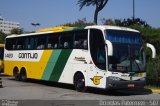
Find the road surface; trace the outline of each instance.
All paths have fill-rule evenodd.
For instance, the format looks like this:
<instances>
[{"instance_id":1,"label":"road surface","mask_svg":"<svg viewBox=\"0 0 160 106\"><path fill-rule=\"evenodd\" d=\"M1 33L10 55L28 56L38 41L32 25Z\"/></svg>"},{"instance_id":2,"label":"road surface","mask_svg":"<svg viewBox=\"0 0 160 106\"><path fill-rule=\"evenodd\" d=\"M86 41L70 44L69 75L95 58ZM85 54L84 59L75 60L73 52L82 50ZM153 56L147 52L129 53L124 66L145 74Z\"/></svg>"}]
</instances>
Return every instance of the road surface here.
<instances>
[{"instance_id":1,"label":"road surface","mask_svg":"<svg viewBox=\"0 0 160 106\"><path fill-rule=\"evenodd\" d=\"M40 106L46 105L53 106L78 106L85 105L96 106L98 105L103 106L108 106L109 104L114 105L119 105L115 103L120 103L122 106L122 102L124 102L123 105L125 105L126 101L132 102L134 101L135 102L139 101L143 103L151 105L152 102L159 105L160 104L158 100L160 99L160 94L158 93L153 93L147 90L148 91L134 90L128 91L124 90L113 92L102 90L90 88L87 92L83 93L75 91L73 86L71 85L52 83L54 82L49 82L33 80L30 80L26 82L15 81L12 77L8 77L4 76L2 78L3 88L0 88L0 99L2 103L3 106L8 106L3 104L4 103L10 103L14 102L23 105L21 106L33 105L31 104L36 104ZM0 105L1 106L1 102Z\"/></svg>"}]
</instances>

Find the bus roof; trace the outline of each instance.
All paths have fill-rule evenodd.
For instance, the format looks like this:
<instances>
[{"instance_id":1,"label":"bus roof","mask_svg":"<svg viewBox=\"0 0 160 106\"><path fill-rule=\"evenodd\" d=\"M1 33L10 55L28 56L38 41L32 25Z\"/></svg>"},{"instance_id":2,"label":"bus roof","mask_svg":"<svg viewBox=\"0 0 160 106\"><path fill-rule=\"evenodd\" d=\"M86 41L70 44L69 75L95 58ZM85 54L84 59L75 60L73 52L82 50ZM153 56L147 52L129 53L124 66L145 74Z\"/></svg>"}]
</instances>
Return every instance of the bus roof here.
<instances>
[{"instance_id":1,"label":"bus roof","mask_svg":"<svg viewBox=\"0 0 160 106\"><path fill-rule=\"evenodd\" d=\"M60 27L46 28L38 30L34 33L23 34L19 35L12 35L5 37L8 38L16 37L27 36L35 35L48 34L57 32L61 32L70 31L81 30L85 28L83 27L76 27L62 26L58 26Z\"/></svg>"},{"instance_id":2,"label":"bus roof","mask_svg":"<svg viewBox=\"0 0 160 106\"><path fill-rule=\"evenodd\" d=\"M34 33L22 34L18 35L14 34L14 35L7 36L6 38L18 37L25 36L30 36L35 35L46 34L53 33L53 31L50 31L46 32L40 32L36 33L38 32Z\"/></svg>"},{"instance_id":3,"label":"bus roof","mask_svg":"<svg viewBox=\"0 0 160 106\"><path fill-rule=\"evenodd\" d=\"M139 32L139 31L129 28L116 26L104 25L91 25L93 26L81 27L77 27L63 26L56 27L50 28L46 28L35 31L38 32L45 32L49 31L58 32L70 31L74 30L87 29L94 28L104 30L111 29L118 30L122 30L135 32Z\"/></svg>"},{"instance_id":4,"label":"bus roof","mask_svg":"<svg viewBox=\"0 0 160 106\"><path fill-rule=\"evenodd\" d=\"M94 26L81 27L77 27L63 26L55 27L51 28L47 28L41 29L36 31L36 33L23 34L19 35L15 35L7 36L7 38L17 37L24 36L38 35L43 34L48 34L58 32L72 31L86 29L92 29L92 28L96 29L105 30L109 29L116 30L122 30L126 31L139 32L139 31L129 28L123 27L114 26L104 25L92 25Z\"/></svg>"},{"instance_id":5,"label":"bus roof","mask_svg":"<svg viewBox=\"0 0 160 106\"><path fill-rule=\"evenodd\" d=\"M47 31L60 32L68 31L77 30L84 29L84 27L77 27L63 26L57 26L59 27L47 28L42 29L35 31L38 32L47 32Z\"/></svg>"},{"instance_id":6,"label":"bus roof","mask_svg":"<svg viewBox=\"0 0 160 106\"><path fill-rule=\"evenodd\" d=\"M88 26L84 28L87 29L92 29L93 28L103 30L111 29L114 30L121 30L134 32L138 32L139 34L139 31L129 28L116 26L104 25L94 25L92 26Z\"/></svg>"}]
</instances>

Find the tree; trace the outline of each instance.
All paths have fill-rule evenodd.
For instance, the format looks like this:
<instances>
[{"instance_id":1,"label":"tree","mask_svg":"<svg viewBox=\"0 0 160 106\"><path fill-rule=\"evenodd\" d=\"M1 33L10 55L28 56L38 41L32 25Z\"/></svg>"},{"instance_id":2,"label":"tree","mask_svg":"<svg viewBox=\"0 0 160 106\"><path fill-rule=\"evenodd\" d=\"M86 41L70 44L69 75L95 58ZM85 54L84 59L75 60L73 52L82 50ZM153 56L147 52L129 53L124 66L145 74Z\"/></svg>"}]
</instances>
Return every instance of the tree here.
<instances>
[{"instance_id":1,"label":"tree","mask_svg":"<svg viewBox=\"0 0 160 106\"><path fill-rule=\"evenodd\" d=\"M102 19L101 21L103 25L112 25L119 26L128 27L136 25L138 26L145 27L152 27L148 24L147 23L147 22L139 18L135 18L134 20L130 18L125 19L121 20L123 19L113 19L115 20L111 19L107 19L103 18Z\"/></svg>"},{"instance_id":2,"label":"tree","mask_svg":"<svg viewBox=\"0 0 160 106\"><path fill-rule=\"evenodd\" d=\"M94 15L94 23L97 24L98 14L105 6L107 4L108 0L78 0L78 4L80 8L80 10L85 6L91 6L89 5L96 6L95 12Z\"/></svg>"},{"instance_id":3,"label":"tree","mask_svg":"<svg viewBox=\"0 0 160 106\"><path fill-rule=\"evenodd\" d=\"M0 43L4 43L5 39L7 35L4 33L0 31Z\"/></svg>"},{"instance_id":4,"label":"tree","mask_svg":"<svg viewBox=\"0 0 160 106\"><path fill-rule=\"evenodd\" d=\"M82 18L84 19L79 19L76 21L72 23L70 22L71 23L67 23L60 26L66 26L79 27L83 27L93 25L95 24L91 22L87 22L86 18Z\"/></svg>"},{"instance_id":5,"label":"tree","mask_svg":"<svg viewBox=\"0 0 160 106\"><path fill-rule=\"evenodd\" d=\"M17 28L15 28L11 30L11 34L22 34L24 32L23 29Z\"/></svg>"},{"instance_id":6,"label":"tree","mask_svg":"<svg viewBox=\"0 0 160 106\"><path fill-rule=\"evenodd\" d=\"M103 25L114 25L114 21L112 19L108 19L102 18L101 21Z\"/></svg>"},{"instance_id":7,"label":"tree","mask_svg":"<svg viewBox=\"0 0 160 106\"><path fill-rule=\"evenodd\" d=\"M122 23L122 26L129 26L136 25L146 27L150 27L148 23L147 25L147 22L142 20L143 19L137 18L133 19L135 20L129 18L128 19L124 19Z\"/></svg>"}]
</instances>

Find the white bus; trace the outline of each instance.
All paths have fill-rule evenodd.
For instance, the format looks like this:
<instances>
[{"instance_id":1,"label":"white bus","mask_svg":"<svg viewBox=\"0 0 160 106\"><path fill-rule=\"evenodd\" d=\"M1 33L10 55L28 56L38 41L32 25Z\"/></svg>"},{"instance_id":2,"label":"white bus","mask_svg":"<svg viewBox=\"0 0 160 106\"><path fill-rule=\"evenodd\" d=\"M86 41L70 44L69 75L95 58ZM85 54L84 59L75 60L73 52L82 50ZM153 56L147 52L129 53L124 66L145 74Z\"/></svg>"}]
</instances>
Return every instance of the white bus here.
<instances>
[{"instance_id":1,"label":"white bus","mask_svg":"<svg viewBox=\"0 0 160 106\"><path fill-rule=\"evenodd\" d=\"M52 81L60 83L74 84L76 91L82 91L86 90L86 87L90 87L106 89L134 88L140 87L144 87L145 83L146 75L146 61L144 51L144 45L141 37L139 31L127 28L122 27L110 26L91 26L75 28L67 27L58 27L41 30L37 33L26 34L9 36L6 38L4 56L4 66L5 74L12 75L14 76L16 80L20 80L24 81L28 78L41 80ZM155 56L155 48L150 44L146 45L151 48L153 52L153 59Z\"/></svg>"}]
</instances>

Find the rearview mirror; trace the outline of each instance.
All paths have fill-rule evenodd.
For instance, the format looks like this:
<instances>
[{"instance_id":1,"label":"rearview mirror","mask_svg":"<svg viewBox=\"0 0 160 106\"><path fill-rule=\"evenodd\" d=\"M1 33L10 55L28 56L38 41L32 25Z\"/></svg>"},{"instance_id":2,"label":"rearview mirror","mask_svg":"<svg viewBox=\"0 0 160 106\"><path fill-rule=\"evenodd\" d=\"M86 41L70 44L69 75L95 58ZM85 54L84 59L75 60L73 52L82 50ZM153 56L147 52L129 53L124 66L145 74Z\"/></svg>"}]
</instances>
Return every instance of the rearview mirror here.
<instances>
[{"instance_id":1,"label":"rearview mirror","mask_svg":"<svg viewBox=\"0 0 160 106\"><path fill-rule=\"evenodd\" d=\"M113 56L113 47L112 43L108 40L106 40L105 43L108 49L108 54L109 56Z\"/></svg>"},{"instance_id":2,"label":"rearview mirror","mask_svg":"<svg viewBox=\"0 0 160 106\"><path fill-rule=\"evenodd\" d=\"M152 58L156 58L156 50L154 46L152 44L148 43L147 42L146 47L147 47L151 49L152 53Z\"/></svg>"}]
</instances>

